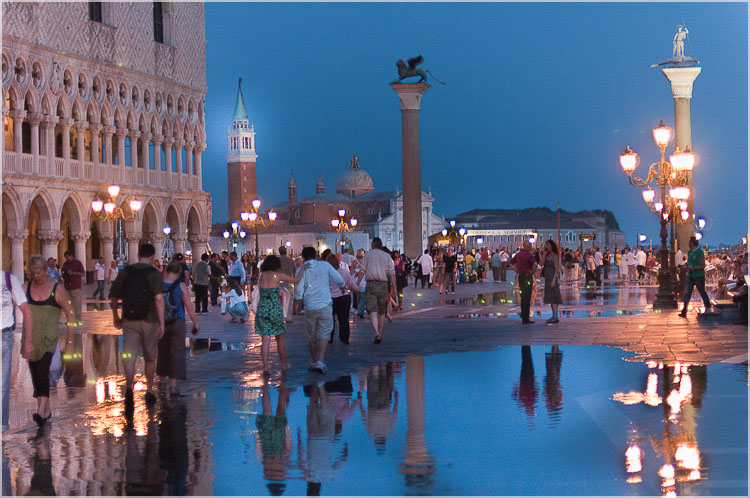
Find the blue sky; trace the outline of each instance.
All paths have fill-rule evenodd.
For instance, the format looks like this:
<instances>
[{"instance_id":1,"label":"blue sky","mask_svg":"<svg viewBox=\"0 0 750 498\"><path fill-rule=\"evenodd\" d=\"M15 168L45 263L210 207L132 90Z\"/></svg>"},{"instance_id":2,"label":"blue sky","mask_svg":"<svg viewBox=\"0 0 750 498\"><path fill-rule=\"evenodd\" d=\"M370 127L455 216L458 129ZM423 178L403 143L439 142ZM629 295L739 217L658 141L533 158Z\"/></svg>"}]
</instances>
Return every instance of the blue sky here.
<instances>
[{"instance_id":1,"label":"blue sky","mask_svg":"<svg viewBox=\"0 0 750 498\"><path fill-rule=\"evenodd\" d=\"M617 158L627 144L641 155L640 173L659 156L650 131L661 120L673 127L674 111L669 83L659 69L648 66L671 57L671 40L679 23L691 31L684 51L702 62L703 70L695 83L691 108L693 149L702 158L694 174L696 213L709 219L706 243L735 242L747 231L748 131L747 4L741 3L252 3L206 3L208 93L206 100L208 148L204 156L204 188L214 196L214 222L227 220L226 131L231 122L238 77L242 77L245 101L256 132L259 193L266 206L286 200L289 175L293 168L300 198L313 194L319 170L329 190L334 190L337 176L347 168L354 148L378 190L392 190L401 184L401 120L398 99L388 83L396 77L395 61L422 54L425 67L448 85L434 84L423 98L421 116L422 185L436 197L434 212L448 216L474 208L561 207L567 210L612 209L624 231L658 236L658 221L641 200L640 189L629 186Z\"/></svg>"}]
</instances>

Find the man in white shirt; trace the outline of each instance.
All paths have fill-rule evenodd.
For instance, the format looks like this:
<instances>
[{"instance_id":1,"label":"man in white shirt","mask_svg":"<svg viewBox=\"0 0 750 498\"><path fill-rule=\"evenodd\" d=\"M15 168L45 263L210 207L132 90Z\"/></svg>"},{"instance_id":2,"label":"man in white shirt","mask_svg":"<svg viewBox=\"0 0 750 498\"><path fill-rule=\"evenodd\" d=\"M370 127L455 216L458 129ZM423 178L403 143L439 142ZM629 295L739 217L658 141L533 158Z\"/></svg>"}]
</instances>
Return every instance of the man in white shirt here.
<instances>
[{"instance_id":1,"label":"man in white shirt","mask_svg":"<svg viewBox=\"0 0 750 498\"><path fill-rule=\"evenodd\" d=\"M104 258L100 257L94 268L97 282L97 286L93 294L92 299L96 300L97 293L99 295L99 300L104 300L104 290L106 267L104 264Z\"/></svg>"},{"instance_id":2,"label":"man in white shirt","mask_svg":"<svg viewBox=\"0 0 750 498\"><path fill-rule=\"evenodd\" d=\"M507 247L503 247L500 252L500 282L505 282L507 278L507 273L508 263L509 257Z\"/></svg>"},{"instance_id":3,"label":"man in white shirt","mask_svg":"<svg viewBox=\"0 0 750 498\"><path fill-rule=\"evenodd\" d=\"M229 256L231 262L228 269L229 276L235 279L240 285L244 285L246 272L244 267L238 257L236 252L232 251Z\"/></svg>"},{"instance_id":4,"label":"man in white shirt","mask_svg":"<svg viewBox=\"0 0 750 498\"><path fill-rule=\"evenodd\" d=\"M603 264L603 258L601 252L601 250L598 246L594 255L595 269L595 280L598 287L602 287L602 282L601 275Z\"/></svg>"},{"instance_id":5,"label":"man in white shirt","mask_svg":"<svg viewBox=\"0 0 750 498\"><path fill-rule=\"evenodd\" d=\"M352 262L355 258L350 254L349 253L349 249L345 247L342 250L341 258L340 262L344 264L349 268L351 267Z\"/></svg>"},{"instance_id":6,"label":"man in white shirt","mask_svg":"<svg viewBox=\"0 0 750 498\"><path fill-rule=\"evenodd\" d=\"M429 278L434 264L433 259L430 255L428 249L425 249L424 254L420 256L417 262L421 267L421 273L420 277L422 290L424 288L426 283L429 283ZM431 287L431 283L428 286L429 289Z\"/></svg>"},{"instance_id":7,"label":"man in white shirt","mask_svg":"<svg viewBox=\"0 0 750 498\"><path fill-rule=\"evenodd\" d=\"M637 259L635 253L630 249L626 254L626 260L628 267L628 275L630 281L636 280L637 276L636 273Z\"/></svg>"},{"instance_id":8,"label":"man in white shirt","mask_svg":"<svg viewBox=\"0 0 750 498\"><path fill-rule=\"evenodd\" d=\"M364 273L364 277L367 282L365 295L366 303L366 309L369 313L371 322L375 335L374 344L380 344L382 340L382 335L388 303L390 298L388 291L388 281L390 281L392 290L396 290L395 271L393 261L389 253L382 250L383 245L381 238L375 237L371 244L371 250L366 253L362 261L362 269Z\"/></svg>"},{"instance_id":9,"label":"man in white shirt","mask_svg":"<svg viewBox=\"0 0 750 498\"><path fill-rule=\"evenodd\" d=\"M8 429L9 412L10 375L11 371L14 334L16 327L16 318L15 313L16 307L21 311L23 319L23 335L24 343L22 347L22 353L25 358L30 358L33 353L32 335L31 331L32 321L31 313L20 279L8 272L0 271L0 278L2 282L2 431L4 432Z\"/></svg>"},{"instance_id":10,"label":"man in white shirt","mask_svg":"<svg viewBox=\"0 0 750 498\"><path fill-rule=\"evenodd\" d=\"M647 256L642 246L639 246L638 251L636 256L637 262L636 260L638 279L639 283L641 283L645 275L645 271L647 259Z\"/></svg>"},{"instance_id":11,"label":"man in white shirt","mask_svg":"<svg viewBox=\"0 0 750 498\"><path fill-rule=\"evenodd\" d=\"M303 301L304 305L306 325L306 336L312 360L310 369L325 374L327 370L324 360L328 340L334 325L332 302L329 284L329 280L341 287L345 287L345 282L341 275L327 262L315 260L317 253L314 247L304 247L301 254L307 268L300 281L295 287L295 299Z\"/></svg>"}]
</instances>

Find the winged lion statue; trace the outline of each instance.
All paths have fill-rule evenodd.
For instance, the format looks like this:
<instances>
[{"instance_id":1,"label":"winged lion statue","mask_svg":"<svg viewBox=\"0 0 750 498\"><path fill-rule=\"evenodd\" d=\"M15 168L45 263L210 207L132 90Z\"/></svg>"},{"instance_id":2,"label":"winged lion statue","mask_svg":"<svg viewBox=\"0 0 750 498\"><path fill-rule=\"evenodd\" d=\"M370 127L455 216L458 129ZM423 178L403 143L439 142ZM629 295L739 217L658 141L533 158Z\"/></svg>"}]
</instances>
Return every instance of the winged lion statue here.
<instances>
[{"instance_id":1,"label":"winged lion statue","mask_svg":"<svg viewBox=\"0 0 750 498\"><path fill-rule=\"evenodd\" d=\"M418 76L421 78L417 83L425 82L426 78L427 73L437 82L443 85L446 84L438 80L434 76L429 70L417 67L424 61L423 57L420 54L419 56L407 59L407 63L400 59L396 62L399 78L391 83L394 84L399 83L404 79Z\"/></svg>"}]
</instances>

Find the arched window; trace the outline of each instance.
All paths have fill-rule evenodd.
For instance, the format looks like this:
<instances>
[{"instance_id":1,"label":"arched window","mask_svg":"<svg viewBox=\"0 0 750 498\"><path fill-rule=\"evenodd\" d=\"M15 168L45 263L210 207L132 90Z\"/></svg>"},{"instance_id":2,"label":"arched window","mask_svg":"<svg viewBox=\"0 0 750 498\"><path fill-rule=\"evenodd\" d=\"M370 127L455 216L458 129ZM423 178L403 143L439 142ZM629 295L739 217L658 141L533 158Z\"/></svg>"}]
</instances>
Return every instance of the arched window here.
<instances>
[{"instance_id":1,"label":"arched window","mask_svg":"<svg viewBox=\"0 0 750 498\"><path fill-rule=\"evenodd\" d=\"M162 2L153 2L153 16L154 36L154 40L160 43L164 43L164 30L163 9Z\"/></svg>"}]
</instances>

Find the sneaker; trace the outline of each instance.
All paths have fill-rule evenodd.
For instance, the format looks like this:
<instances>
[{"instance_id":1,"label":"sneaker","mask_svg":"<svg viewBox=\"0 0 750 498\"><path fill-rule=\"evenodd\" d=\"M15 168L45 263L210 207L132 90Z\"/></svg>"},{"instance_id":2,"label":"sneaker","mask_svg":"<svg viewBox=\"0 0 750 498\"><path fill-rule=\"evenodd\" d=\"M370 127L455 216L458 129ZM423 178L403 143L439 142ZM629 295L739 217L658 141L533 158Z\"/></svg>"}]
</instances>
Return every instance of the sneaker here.
<instances>
[{"instance_id":1,"label":"sneaker","mask_svg":"<svg viewBox=\"0 0 750 498\"><path fill-rule=\"evenodd\" d=\"M151 392L147 392L145 395L145 401L147 405L151 405L155 403L156 401L156 396Z\"/></svg>"},{"instance_id":2,"label":"sneaker","mask_svg":"<svg viewBox=\"0 0 750 498\"><path fill-rule=\"evenodd\" d=\"M546 323L550 324L559 323L559 319L557 318L551 318L546 320Z\"/></svg>"},{"instance_id":3,"label":"sneaker","mask_svg":"<svg viewBox=\"0 0 750 498\"><path fill-rule=\"evenodd\" d=\"M321 373L322 374L326 374L328 370L327 371L327 367L325 363L320 361L316 363L315 370Z\"/></svg>"},{"instance_id":4,"label":"sneaker","mask_svg":"<svg viewBox=\"0 0 750 498\"><path fill-rule=\"evenodd\" d=\"M313 361L312 360L309 366L308 365L308 370L311 371L315 370L317 366L317 362Z\"/></svg>"},{"instance_id":5,"label":"sneaker","mask_svg":"<svg viewBox=\"0 0 750 498\"><path fill-rule=\"evenodd\" d=\"M687 316L687 312L683 310L684 311L682 311L677 315L682 318L686 318Z\"/></svg>"}]
</instances>

